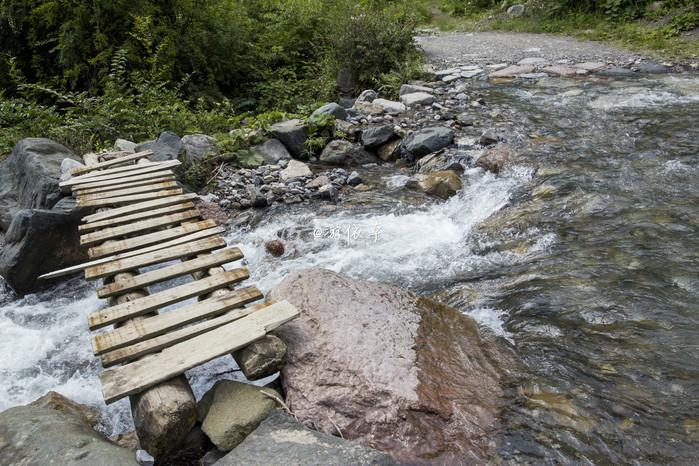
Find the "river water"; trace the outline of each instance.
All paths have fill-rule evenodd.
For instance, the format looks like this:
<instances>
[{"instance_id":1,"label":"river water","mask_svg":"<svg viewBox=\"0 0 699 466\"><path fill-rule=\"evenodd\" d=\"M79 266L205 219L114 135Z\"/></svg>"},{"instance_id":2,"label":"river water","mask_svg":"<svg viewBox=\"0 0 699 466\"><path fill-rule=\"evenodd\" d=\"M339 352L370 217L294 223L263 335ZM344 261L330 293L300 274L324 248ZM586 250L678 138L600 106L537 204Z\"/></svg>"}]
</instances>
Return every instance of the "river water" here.
<instances>
[{"instance_id":1,"label":"river water","mask_svg":"<svg viewBox=\"0 0 699 466\"><path fill-rule=\"evenodd\" d=\"M447 202L431 202L403 190L406 175L387 168L369 169L363 173L376 188L346 202L341 210L298 207L268 214L253 226L232 231L228 240L243 249L254 280L266 291L292 269L321 266L353 276L396 284L441 299L478 320L483 331L495 333L522 358L524 378L507 390L512 401L502 415L498 458L513 463L578 463L691 464L699 455L699 78L694 75L658 75L629 80L574 80L547 78L531 83L472 84L489 105L481 114L504 132L518 154L515 163L498 176L471 168L463 174L465 189ZM53 389L79 401L101 406L97 361L91 356L85 319L98 305L92 285L74 278L53 289L20 299L0 290L0 409L25 403ZM198 396L218 377L237 377L231 358L221 358L188 374ZM128 403L122 400L106 409L101 428L109 434L130 429ZM288 248L282 260L264 254L264 241L282 237ZM480 148L470 147L468 135L454 153L466 161L478 156Z\"/></svg>"}]
</instances>

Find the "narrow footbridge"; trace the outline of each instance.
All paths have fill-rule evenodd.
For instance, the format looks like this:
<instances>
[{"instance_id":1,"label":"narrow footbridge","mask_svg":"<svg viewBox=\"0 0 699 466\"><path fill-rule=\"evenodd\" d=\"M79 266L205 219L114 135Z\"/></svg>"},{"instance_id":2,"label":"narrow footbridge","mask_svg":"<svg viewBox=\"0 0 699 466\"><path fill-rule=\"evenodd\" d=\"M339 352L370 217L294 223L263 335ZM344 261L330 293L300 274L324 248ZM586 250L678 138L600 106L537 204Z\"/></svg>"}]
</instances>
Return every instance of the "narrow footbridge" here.
<instances>
[{"instance_id":1,"label":"narrow footbridge","mask_svg":"<svg viewBox=\"0 0 699 466\"><path fill-rule=\"evenodd\" d=\"M96 295L108 301L107 306L90 314L88 320L89 330L96 331L91 338L93 350L106 370L100 374L105 402L110 403L129 395L135 394L208 361L242 348L298 315L298 311L288 302L252 304L263 299L263 293L255 286L235 287L250 276L246 267L223 269L223 265L243 259L243 253L237 248L228 248L221 234L224 230L212 220L205 220L195 205L196 194L185 193L177 184L172 169L179 161L152 162L147 159L151 151L129 154L99 154L108 160L101 161L96 154L85 154L86 166L73 169L70 179L59 184L63 188L70 188L79 206L96 208L96 212L83 218L79 228L81 245L88 248L89 262L46 274L41 278L52 278L84 270L86 280L103 279ZM152 293L147 292L149 286L190 275L193 280ZM182 303L196 297L195 304ZM178 302L180 307L169 309Z\"/></svg>"}]
</instances>

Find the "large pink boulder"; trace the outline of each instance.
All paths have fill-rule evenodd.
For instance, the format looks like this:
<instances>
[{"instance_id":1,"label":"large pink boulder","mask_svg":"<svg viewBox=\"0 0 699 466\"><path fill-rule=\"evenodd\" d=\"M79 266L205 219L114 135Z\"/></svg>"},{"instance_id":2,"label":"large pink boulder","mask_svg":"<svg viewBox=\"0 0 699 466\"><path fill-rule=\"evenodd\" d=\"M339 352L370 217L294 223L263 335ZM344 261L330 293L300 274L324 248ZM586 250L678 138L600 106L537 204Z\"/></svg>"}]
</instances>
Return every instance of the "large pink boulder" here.
<instances>
[{"instance_id":1,"label":"large pink boulder","mask_svg":"<svg viewBox=\"0 0 699 466\"><path fill-rule=\"evenodd\" d=\"M392 286L349 278L327 270L310 269L292 273L269 295L271 299L289 301L299 308L301 316L280 329L279 334L288 345L287 363L282 372L282 381L288 406L301 422L335 435L340 431L345 438L356 439L365 445L389 452L398 460L412 464L471 464L489 459L495 444L497 417L503 403L502 379L515 367L513 355L490 339L480 336L475 322L452 308Z\"/></svg>"}]
</instances>

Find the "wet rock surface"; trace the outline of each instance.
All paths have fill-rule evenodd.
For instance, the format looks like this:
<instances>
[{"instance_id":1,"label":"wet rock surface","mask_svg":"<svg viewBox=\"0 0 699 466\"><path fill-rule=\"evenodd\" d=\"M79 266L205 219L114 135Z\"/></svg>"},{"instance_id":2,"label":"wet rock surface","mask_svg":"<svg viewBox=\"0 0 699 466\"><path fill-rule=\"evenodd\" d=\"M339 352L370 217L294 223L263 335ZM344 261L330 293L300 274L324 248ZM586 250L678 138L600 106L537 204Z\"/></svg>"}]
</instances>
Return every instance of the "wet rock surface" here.
<instances>
[{"instance_id":1,"label":"wet rock surface","mask_svg":"<svg viewBox=\"0 0 699 466\"><path fill-rule=\"evenodd\" d=\"M323 269L310 269L292 273L270 293L271 299L287 299L300 309L301 316L280 329L279 336L289 345L287 363L282 372L282 381L288 405L301 422L311 423L324 432L332 434L340 430L344 437L390 453L398 460L413 464L425 463L464 464L465 458L470 462L485 461L494 446L491 437L502 401L502 379L513 365L511 355L489 339L481 337L473 320L448 307L395 287L349 278Z\"/></svg>"}]
</instances>

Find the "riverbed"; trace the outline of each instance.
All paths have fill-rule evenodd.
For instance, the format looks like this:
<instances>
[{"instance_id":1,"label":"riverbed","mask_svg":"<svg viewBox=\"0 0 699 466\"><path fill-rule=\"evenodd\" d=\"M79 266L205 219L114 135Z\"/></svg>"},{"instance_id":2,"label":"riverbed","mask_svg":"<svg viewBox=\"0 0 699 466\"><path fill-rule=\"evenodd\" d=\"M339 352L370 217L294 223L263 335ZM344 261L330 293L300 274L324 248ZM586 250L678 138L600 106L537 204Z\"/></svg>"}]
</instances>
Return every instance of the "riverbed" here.
<instances>
[{"instance_id":1,"label":"riverbed","mask_svg":"<svg viewBox=\"0 0 699 466\"><path fill-rule=\"evenodd\" d=\"M432 295L477 319L483 332L493 332L522 359L525 379L508 390L509 408L502 414L497 456L511 462L690 464L699 456L699 134L699 78L694 74L645 75L634 79L550 78L496 84L473 80L471 92L487 102L480 117L503 133L517 153L516 161L497 176L472 167L481 150L466 133L455 150L469 167L463 172L464 189L446 202L427 200L406 193L404 186L408 173L384 166L361 170L372 191L342 200L339 209L303 205L268 211L254 224L234 228L226 239L242 248L254 282L266 292L293 269L322 266L351 276L395 284L425 295ZM105 408L101 399L98 362L91 354L85 317L100 305L92 285L77 277L46 291L18 299L0 290L0 410L28 402L53 389L78 401L103 407L102 431L111 434L131 429L127 400ZM188 373L198 397L219 377L237 378L232 358L227 356ZM280 260L264 253L264 241L280 238L288 250Z\"/></svg>"}]
</instances>

